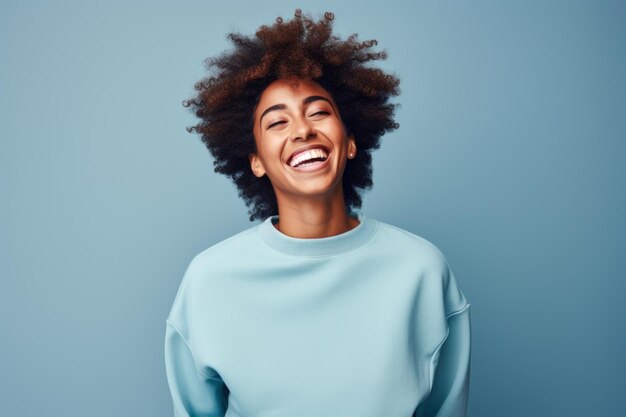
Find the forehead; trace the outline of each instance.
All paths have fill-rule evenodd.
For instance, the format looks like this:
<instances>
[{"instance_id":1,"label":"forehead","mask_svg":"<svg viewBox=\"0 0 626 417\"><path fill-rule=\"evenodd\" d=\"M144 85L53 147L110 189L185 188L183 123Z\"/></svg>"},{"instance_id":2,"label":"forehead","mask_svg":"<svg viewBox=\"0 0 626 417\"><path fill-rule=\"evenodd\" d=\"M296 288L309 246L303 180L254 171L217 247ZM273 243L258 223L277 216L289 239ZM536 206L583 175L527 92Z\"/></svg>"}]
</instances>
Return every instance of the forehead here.
<instances>
[{"instance_id":1,"label":"forehead","mask_svg":"<svg viewBox=\"0 0 626 417\"><path fill-rule=\"evenodd\" d=\"M261 95L257 108L257 112L265 107L280 103L285 104L292 100L300 100L305 97L312 95L317 95L325 97L332 101L332 95L315 81L305 79L294 78L290 79L280 79L273 82L267 86Z\"/></svg>"}]
</instances>

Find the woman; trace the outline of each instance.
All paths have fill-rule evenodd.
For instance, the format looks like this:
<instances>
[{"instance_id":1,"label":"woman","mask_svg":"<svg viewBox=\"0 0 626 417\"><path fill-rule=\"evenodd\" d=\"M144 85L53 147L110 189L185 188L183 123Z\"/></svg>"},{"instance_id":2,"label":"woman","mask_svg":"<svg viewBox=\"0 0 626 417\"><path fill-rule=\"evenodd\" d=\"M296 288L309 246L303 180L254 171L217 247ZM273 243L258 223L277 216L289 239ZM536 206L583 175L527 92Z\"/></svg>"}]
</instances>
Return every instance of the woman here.
<instances>
[{"instance_id":1,"label":"woman","mask_svg":"<svg viewBox=\"0 0 626 417\"><path fill-rule=\"evenodd\" d=\"M371 151L378 148L381 135L397 128L389 98L398 94L399 79L363 64L386 56L383 52L371 52L376 41L358 42L355 34L344 41L332 35L332 13L316 23L297 10L293 20L259 28L255 36L230 35L235 49L207 62L213 74L195 85L199 95L186 103L202 121L194 127L215 158L215 170L231 177L250 210L250 218L264 221L195 255L186 271L167 320L165 350L167 376L176 416L283 417L357 417L465 416L469 389L470 329L469 306L442 252L425 238L367 217L356 209L361 207L360 191L372 187Z\"/></svg>"}]
</instances>

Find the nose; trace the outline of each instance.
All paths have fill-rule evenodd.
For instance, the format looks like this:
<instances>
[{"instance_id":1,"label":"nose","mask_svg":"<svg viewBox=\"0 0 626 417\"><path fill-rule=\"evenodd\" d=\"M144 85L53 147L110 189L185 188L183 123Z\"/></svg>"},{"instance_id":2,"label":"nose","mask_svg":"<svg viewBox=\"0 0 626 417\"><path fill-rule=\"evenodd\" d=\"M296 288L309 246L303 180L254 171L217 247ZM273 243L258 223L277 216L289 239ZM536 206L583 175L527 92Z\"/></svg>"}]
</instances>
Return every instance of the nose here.
<instances>
[{"instance_id":1,"label":"nose","mask_svg":"<svg viewBox=\"0 0 626 417\"><path fill-rule=\"evenodd\" d=\"M301 139L302 140L307 140L311 138L316 136L316 131L310 122L306 117L296 117L293 122L293 126L292 139L295 140Z\"/></svg>"}]
</instances>

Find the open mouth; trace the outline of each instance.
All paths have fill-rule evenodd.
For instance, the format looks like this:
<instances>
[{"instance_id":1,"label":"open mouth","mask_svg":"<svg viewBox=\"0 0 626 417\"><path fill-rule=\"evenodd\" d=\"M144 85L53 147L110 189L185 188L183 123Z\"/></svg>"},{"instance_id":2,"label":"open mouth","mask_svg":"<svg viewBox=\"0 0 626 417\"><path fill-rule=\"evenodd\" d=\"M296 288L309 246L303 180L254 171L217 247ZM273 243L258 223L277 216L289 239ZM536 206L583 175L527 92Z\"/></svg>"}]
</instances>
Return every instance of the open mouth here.
<instances>
[{"instance_id":1,"label":"open mouth","mask_svg":"<svg viewBox=\"0 0 626 417\"><path fill-rule=\"evenodd\" d=\"M287 163L290 167L294 168L298 168L302 167L311 166L318 164L327 160L329 156L329 151L325 147L321 146L317 146L311 148L296 152L290 157Z\"/></svg>"},{"instance_id":2,"label":"open mouth","mask_svg":"<svg viewBox=\"0 0 626 417\"><path fill-rule=\"evenodd\" d=\"M291 168L297 171L304 172L315 171L328 165L330 158L330 153L322 149L315 148L296 155L287 165Z\"/></svg>"}]
</instances>

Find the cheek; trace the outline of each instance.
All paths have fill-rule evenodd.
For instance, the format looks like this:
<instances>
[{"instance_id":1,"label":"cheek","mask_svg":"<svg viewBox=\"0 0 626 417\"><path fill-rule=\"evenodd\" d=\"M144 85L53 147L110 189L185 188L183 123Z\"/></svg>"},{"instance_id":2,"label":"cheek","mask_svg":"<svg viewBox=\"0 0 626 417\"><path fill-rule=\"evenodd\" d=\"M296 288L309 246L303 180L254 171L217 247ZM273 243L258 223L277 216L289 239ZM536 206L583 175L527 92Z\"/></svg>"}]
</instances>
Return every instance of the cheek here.
<instances>
[{"instance_id":1,"label":"cheek","mask_svg":"<svg viewBox=\"0 0 626 417\"><path fill-rule=\"evenodd\" d=\"M347 140L347 136L345 131L341 124L336 122L324 124L318 127L318 131L322 132L326 136L336 143L342 143Z\"/></svg>"},{"instance_id":2,"label":"cheek","mask_svg":"<svg viewBox=\"0 0 626 417\"><path fill-rule=\"evenodd\" d=\"M269 144L265 144L261 150L260 154L262 159L264 163L269 170L279 168L283 164L282 159L282 149L278 146Z\"/></svg>"}]
</instances>

